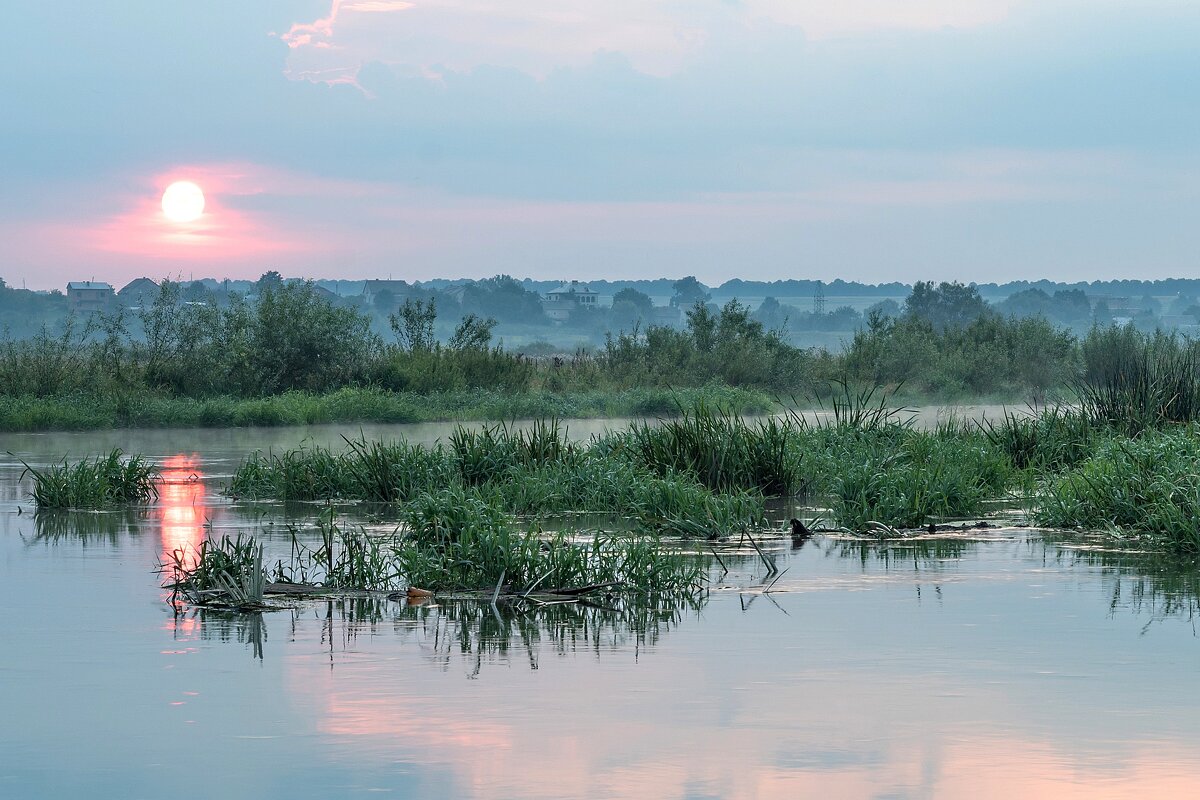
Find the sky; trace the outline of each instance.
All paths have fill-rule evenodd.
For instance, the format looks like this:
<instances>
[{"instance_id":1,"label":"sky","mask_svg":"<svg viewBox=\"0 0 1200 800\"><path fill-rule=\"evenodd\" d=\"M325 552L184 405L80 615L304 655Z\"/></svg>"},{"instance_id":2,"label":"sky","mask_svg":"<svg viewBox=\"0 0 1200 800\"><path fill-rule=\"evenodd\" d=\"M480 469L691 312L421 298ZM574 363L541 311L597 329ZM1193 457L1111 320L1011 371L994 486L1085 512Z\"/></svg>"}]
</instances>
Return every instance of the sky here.
<instances>
[{"instance_id":1,"label":"sky","mask_svg":"<svg viewBox=\"0 0 1200 800\"><path fill-rule=\"evenodd\" d=\"M0 76L0 276L10 285L49 288L88 277L120 284L139 276L254 278L269 268L298 277L429 279L509 274L540 279L623 279L695 275L711 285L731 278L887 281L1200 277L1200 3L1190 0L612 0L604 4L574 0L208 0L204 2L20 0L5 7L7 65ZM162 214L159 197L173 180L192 180L206 192L206 213L193 223L173 222Z\"/></svg>"}]
</instances>

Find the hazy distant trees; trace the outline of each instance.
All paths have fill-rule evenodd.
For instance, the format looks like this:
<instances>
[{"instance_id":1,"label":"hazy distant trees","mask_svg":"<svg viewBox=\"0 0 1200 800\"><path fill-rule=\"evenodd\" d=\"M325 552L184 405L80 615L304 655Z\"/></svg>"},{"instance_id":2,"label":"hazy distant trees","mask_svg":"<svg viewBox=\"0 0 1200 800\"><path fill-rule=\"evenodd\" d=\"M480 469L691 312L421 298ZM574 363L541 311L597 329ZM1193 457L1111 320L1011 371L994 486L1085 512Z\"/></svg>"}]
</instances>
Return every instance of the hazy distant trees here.
<instances>
[{"instance_id":1,"label":"hazy distant trees","mask_svg":"<svg viewBox=\"0 0 1200 800\"><path fill-rule=\"evenodd\" d=\"M632 288L624 288L613 295L613 305L623 302L628 302L640 313L644 316L649 316L653 308L653 302L651 296Z\"/></svg>"},{"instance_id":2,"label":"hazy distant trees","mask_svg":"<svg viewBox=\"0 0 1200 800\"><path fill-rule=\"evenodd\" d=\"M997 305L997 310L1004 314L1017 317L1038 316L1067 325L1085 325L1090 323L1092 315L1091 304L1085 293L1078 289L1062 290L1056 291L1052 296L1037 288L1030 288L1013 294Z\"/></svg>"},{"instance_id":3,"label":"hazy distant trees","mask_svg":"<svg viewBox=\"0 0 1200 800\"><path fill-rule=\"evenodd\" d=\"M963 328L975 320L989 313L989 308L974 285L968 286L958 282L943 282L936 286L930 281L917 281L905 303L905 309L908 314L926 321L939 331L949 328Z\"/></svg>"},{"instance_id":4,"label":"hazy distant trees","mask_svg":"<svg viewBox=\"0 0 1200 800\"><path fill-rule=\"evenodd\" d=\"M547 322L541 299L536 291L529 290L509 275L500 275L495 277L470 283L463 288L461 306L464 313L473 313L484 318L492 318L502 322L523 323Z\"/></svg>"},{"instance_id":5,"label":"hazy distant trees","mask_svg":"<svg viewBox=\"0 0 1200 800\"><path fill-rule=\"evenodd\" d=\"M673 283L674 294L670 302L673 307L688 308L692 307L697 303L706 303L712 296L701 283L693 276L687 276Z\"/></svg>"},{"instance_id":6,"label":"hazy distant trees","mask_svg":"<svg viewBox=\"0 0 1200 800\"><path fill-rule=\"evenodd\" d=\"M631 288L624 288L614 294L610 316L611 328L619 330L630 330L637 325L650 319L652 314L653 302L650 296Z\"/></svg>"}]
</instances>

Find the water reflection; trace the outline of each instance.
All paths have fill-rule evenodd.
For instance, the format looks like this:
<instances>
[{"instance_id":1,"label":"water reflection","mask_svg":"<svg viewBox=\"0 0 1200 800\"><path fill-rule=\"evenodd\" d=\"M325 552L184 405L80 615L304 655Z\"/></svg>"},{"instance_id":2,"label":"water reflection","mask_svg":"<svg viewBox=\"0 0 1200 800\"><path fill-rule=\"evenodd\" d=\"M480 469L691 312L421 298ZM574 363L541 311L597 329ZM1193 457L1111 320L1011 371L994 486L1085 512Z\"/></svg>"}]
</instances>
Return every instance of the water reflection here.
<instances>
[{"instance_id":1,"label":"water reflection","mask_svg":"<svg viewBox=\"0 0 1200 800\"><path fill-rule=\"evenodd\" d=\"M56 542L65 539L78 539L84 544L116 545L122 536L138 533L149 512L143 509L129 509L101 512L42 509L34 514L35 541Z\"/></svg>"},{"instance_id":2,"label":"water reflection","mask_svg":"<svg viewBox=\"0 0 1200 800\"><path fill-rule=\"evenodd\" d=\"M159 520L162 545L162 563L174 563L176 553L182 554L183 564L189 567L194 565L199 546L205 537L204 527L210 512L206 499L206 488L200 468L198 457L180 454L169 457L163 461L158 503L155 508Z\"/></svg>"},{"instance_id":3,"label":"water reflection","mask_svg":"<svg viewBox=\"0 0 1200 800\"><path fill-rule=\"evenodd\" d=\"M249 647L254 658L262 660L264 653L264 644L267 638L267 628L262 612L242 613L199 608L193 608L186 610L177 610L163 627L172 634L173 641L184 643L199 641L211 641L225 643L236 642Z\"/></svg>"},{"instance_id":4,"label":"water reflection","mask_svg":"<svg viewBox=\"0 0 1200 800\"><path fill-rule=\"evenodd\" d=\"M417 647L426 662L444 672L459 664L468 677L477 677L486 664L522 663L537 671L543 657L588 652L598 658L607 653L631 652L637 661L643 649L657 646L663 636L679 625L687 614L699 615L705 601L698 598L678 607L662 609L621 601L605 606L584 602L548 603L536 608L518 608L502 603L496 606L479 601L443 601L439 603L410 603L377 597L349 597L321 601L292 612L292 636L306 618L316 617L321 623L320 643L330 654L330 666L336 665L336 654L353 650L361 636L389 631L400 645Z\"/></svg>"},{"instance_id":5,"label":"water reflection","mask_svg":"<svg viewBox=\"0 0 1200 800\"><path fill-rule=\"evenodd\" d=\"M1149 618L1143 632L1155 623L1171 618L1195 619L1200 611L1200 567L1195 559L1171 557L1159 554L1134 553L1065 545L1056 547L1056 561L1068 567L1085 566L1102 570L1102 580L1110 591L1110 613L1126 610L1136 615L1145 615Z\"/></svg>"}]
</instances>

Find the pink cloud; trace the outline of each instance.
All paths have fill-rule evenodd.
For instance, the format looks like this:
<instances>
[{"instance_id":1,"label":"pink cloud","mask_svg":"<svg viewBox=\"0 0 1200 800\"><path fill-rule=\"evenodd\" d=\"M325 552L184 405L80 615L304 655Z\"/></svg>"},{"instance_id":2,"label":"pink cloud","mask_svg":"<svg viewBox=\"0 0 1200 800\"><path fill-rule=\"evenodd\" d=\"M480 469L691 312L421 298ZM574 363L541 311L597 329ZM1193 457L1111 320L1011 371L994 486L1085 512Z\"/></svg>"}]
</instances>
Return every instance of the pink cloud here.
<instances>
[{"instance_id":1,"label":"pink cloud","mask_svg":"<svg viewBox=\"0 0 1200 800\"><path fill-rule=\"evenodd\" d=\"M542 77L557 68L584 64L600 52L620 52L641 72L665 76L679 71L708 42L731 31L783 26L801 28L808 38L829 38L876 30L937 30L948 27L976 27L1005 21L1014 9L1029 4L1029 0L841 0L835 3L798 2L794 0L744 0L736 4L713 0L682 4L669 0L611 0L602 4L583 0L524 0L519 4L478 0L331 0L329 13L310 22L297 22L279 37L292 49L288 73L293 78L323 82L328 74L355 73L365 63L376 61L430 70L437 67L468 71L483 64L514 68Z\"/></svg>"}]
</instances>

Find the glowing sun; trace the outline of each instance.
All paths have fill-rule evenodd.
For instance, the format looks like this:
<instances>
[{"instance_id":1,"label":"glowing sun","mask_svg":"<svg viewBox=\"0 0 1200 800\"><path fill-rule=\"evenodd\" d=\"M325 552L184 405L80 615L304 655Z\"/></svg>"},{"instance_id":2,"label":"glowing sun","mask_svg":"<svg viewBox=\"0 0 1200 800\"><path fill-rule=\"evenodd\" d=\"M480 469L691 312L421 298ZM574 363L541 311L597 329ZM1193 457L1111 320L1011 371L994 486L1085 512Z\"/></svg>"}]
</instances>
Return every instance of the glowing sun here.
<instances>
[{"instance_id":1,"label":"glowing sun","mask_svg":"<svg viewBox=\"0 0 1200 800\"><path fill-rule=\"evenodd\" d=\"M170 220L178 223L191 222L197 219L203 214L205 206L205 199L202 189L196 184L189 181L176 181L168 186L162 196L161 205L164 215Z\"/></svg>"}]
</instances>

